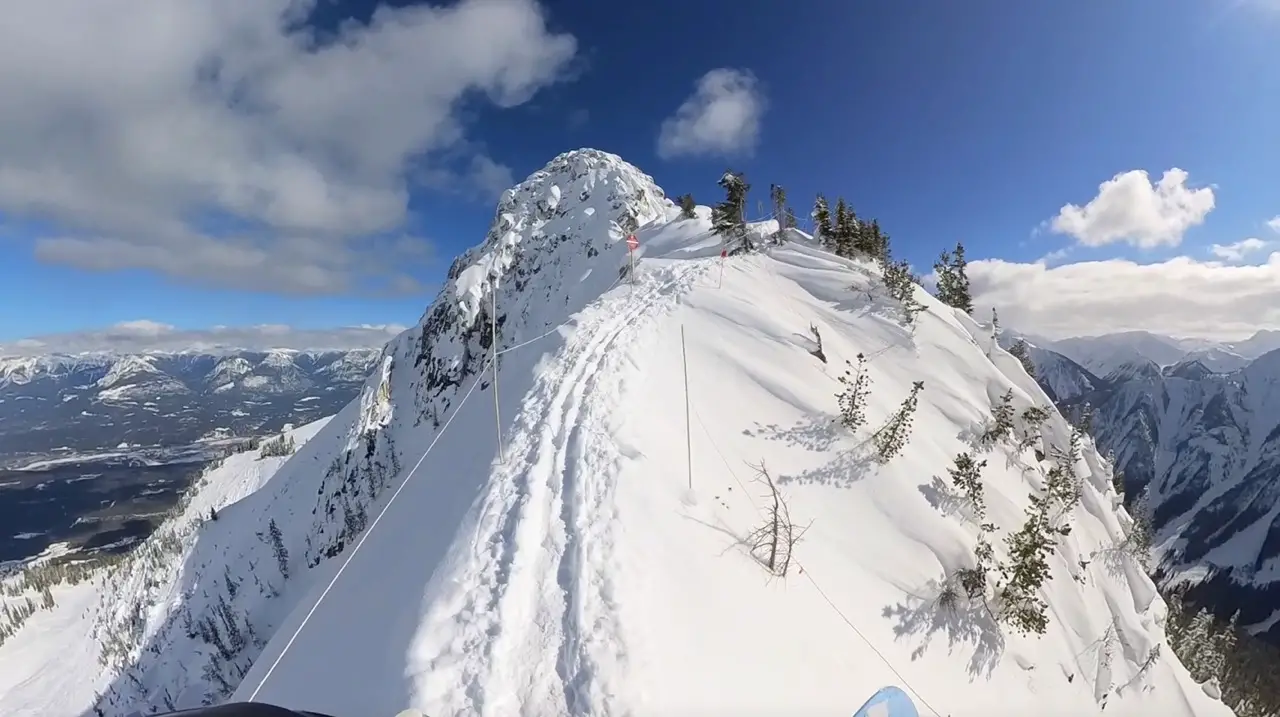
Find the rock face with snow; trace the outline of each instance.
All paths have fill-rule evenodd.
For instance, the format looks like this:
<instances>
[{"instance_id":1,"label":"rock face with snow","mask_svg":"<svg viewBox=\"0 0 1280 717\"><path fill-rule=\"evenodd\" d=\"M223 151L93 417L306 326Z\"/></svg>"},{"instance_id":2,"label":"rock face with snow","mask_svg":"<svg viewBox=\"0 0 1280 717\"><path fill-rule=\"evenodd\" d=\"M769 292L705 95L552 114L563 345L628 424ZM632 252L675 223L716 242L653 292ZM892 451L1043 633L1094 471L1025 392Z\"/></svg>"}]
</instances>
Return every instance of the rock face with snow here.
<instances>
[{"instance_id":1,"label":"rock face with snow","mask_svg":"<svg viewBox=\"0 0 1280 717\"><path fill-rule=\"evenodd\" d=\"M0 359L0 466L30 462L55 449L85 451L119 444L176 445L188 443L219 429L241 433L278 429L283 422L307 422L332 413L352 399L380 357L379 348L340 351L244 350L175 353L59 355Z\"/></svg>"},{"instance_id":2,"label":"rock face with snow","mask_svg":"<svg viewBox=\"0 0 1280 717\"><path fill-rule=\"evenodd\" d=\"M1265 354L1231 372L1215 372L1199 357L1160 367L1140 358L1117 366L1103 379L1078 366L1069 382L1061 376L1067 358L1044 349L1031 353L1047 393L1065 382L1088 389L1060 394L1059 405L1071 413L1089 403L1093 432L1102 451L1113 451L1132 496L1147 488L1167 576L1200 584L1189 595L1225 618L1240 609L1241 625L1280 642L1280 350Z\"/></svg>"},{"instance_id":3,"label":"rock face with snow","mask_svg":"<svg viewBox=\"0 0 1280 717\"><path fill-rule=\"evenodd\" d=\"M1033 380L972 321L916 290L927 311L906 328L874 265L833 257L793 230L781 245L721 261L705 206L686 221L649 177L612 154L584 149L565 154L504 195L484 242L455 261L447 282L418 325L389 344L358 397L323 426L298 429L300 449L282 466L237 456L209 475L185 507L135 558L79 586L56 588L57 608L39 611L0 648L0 709L17 717L79 715L92 705L104 716L237 697L342 715L392 714L411 704L434 717L615 714L848 714L875 689L896 681L916 697L922 714L979 715L1041 712L1047 700L1067 714L1224 716L1231 713L1194 684L1163 641L1165 608L1149 580L1114 551L1132 523L1111 487L1109 469L1087 441L1073 466L1082 499L1063 519L1072 527L1050 550L1047 633L1030 638L996 626L980 604L940 605L939 580L973 564L976 529L968 508L953 501L944 475L1007 392L1019 410L1050 401ZM994 447L982 469L988 517L1002 537L1022 526L1030 496L1045 490L1046 453L1067 441L1066 421L1053 412L1027 445ZM743 541L763 520L765 488L749 464L773 477L804 533L786 578L771 578ZM868 358L867 425L854 434L837 422L839 378L859 353ZM898 407L923 379L906 451L885 463L872 459L869 437ZM635 273L627 274L626 236L640 240ZM1008 557L1003 539L992 539L998 558Z\"/></svg>"}]
</instances>

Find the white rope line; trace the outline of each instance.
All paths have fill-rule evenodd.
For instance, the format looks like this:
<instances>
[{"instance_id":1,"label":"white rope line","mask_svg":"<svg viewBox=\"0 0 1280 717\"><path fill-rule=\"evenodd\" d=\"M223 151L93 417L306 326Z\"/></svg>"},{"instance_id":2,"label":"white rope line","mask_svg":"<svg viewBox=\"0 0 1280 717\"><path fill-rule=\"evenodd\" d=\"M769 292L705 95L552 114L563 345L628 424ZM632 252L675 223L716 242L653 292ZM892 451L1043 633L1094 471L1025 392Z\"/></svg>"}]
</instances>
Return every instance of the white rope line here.
<instances>
[{"instance_id":1,"label":"white rope line","mask_svg":"<svg viewBox=\"0 0 1280 717\"><path fill-rule=\"evenodd\" d=\"M475 389L481 382L486 365L482 370L476 373L473 383L441 429L435 436L422 455L360 538L343 560L336 572L291 636L248 699L251 703L256 697L315 612L384 516L439 440L444 435Z\"/></svg>"}]
</instances>

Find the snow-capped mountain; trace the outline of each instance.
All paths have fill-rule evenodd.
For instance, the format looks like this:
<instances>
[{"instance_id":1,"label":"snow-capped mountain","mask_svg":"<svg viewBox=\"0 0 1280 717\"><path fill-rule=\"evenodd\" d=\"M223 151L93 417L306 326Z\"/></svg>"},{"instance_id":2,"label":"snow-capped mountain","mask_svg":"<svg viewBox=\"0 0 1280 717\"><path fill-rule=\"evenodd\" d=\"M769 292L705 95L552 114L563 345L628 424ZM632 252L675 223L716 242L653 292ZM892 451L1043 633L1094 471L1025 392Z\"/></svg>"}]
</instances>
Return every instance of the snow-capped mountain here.
<instances>
[{"instance_id":1,"label":"snow-capped mountain","mask_svg":"<svg viewBox=\"0 0 1280 717\"><path fill-rule=\"evenodd\" d=\"M1224 617L1239 609L1241 624L1280 642L1280 350L1266 354L1231 372L1217 372L1195 357L1161 368L1151 361L1133 360L1101 378L1051 350L1032 350L1039 380L1049 393L1061 385L1092 387L1081 391L1060 393L1057 399L1063 409L1074 413L1089 403L1093 433L1101 450L1113 452L1132 496L1149 486L1154 525L1163 548L1164 570L1172 579L1208 580L1192 590L1191 597L1213 606Z\"/></svg>"},{"instance_id":2,"label":"snow-capped mountain","mask_svg":"<svg viewBox=\"0 0 1280 717\"><path fill-rule=\"evenodd\" d=\"M1132 331L1085 337L1076 337L1054 341L1038 340L1032 342L1070 358L1096 375L1105 376L1126 365L1153 363L1159 368L1194 360L1199 361L1214 372L1228 372L1242 368L1252 360L1272 350L1280 349L1280 331L1257 331L1250 339L1237 342L1223 342L1194 338L1175 338L1142 331Z\"/></svg>"},{"instance_id":3,"label":"snow-capped mountain","mask_svg":"<svg viewBox=\"0 0 1280 717\"><path fill-rule=\"evenodd\" d=\"M333 413L352 399L380 357L381 348L334 351L278 351L221 350L213 354L195 351L172 353L57 355L0 359L0 465L26 462L54 450L87 451L125 442L136 445L182 444L195 441L215 430L240 434L279 429L285 423L301 424Z\"/></svg>"},{"instance_id":4,"label":"snow-capped mountain","mask_svg":"<svg viewBox=\"0 0 1280 717\"><path fill-rule=\"evenodd\" d=\"M1120 548L1133 524L1112 488L1110 471L1088 440L1057 469L1076 476L1079 499L1053 518L1069 526L1045 548L1048 582L1019 606L1046 601L1045 634L1026 636L993 621L1013 604L955 593L957 570L975 568L979 507L957 499L946 477L958 454L975 454L995 561L1011 561L1004 537L1035 525L1056 449L1067 450L1069 427L1051 407L1046 420L1017 419L1018 440L974 446L1005 394L1016 412L1050 402L1033 379L974 322L913 287L925 310L907 327L875 264L834 257L794 230L780 244L723 259L705 207L686 220L647 175L610 153L582 149L561 155L502 197L486 240L454 262L446 284L418 325L391 342L359 396L330 420L290 432L301 448L286 462L238 454L204 477L181 511L128 560L79 584L52 588L53 607L36 610L0 648L0 710L15 717L125 714L234 696L341 715L387 715L411 705L434 717L637 714L849 714L865 696L890 681L911 692L924 715L1038 714L1049 703L1065 714L1224 716L1231 712L1195 683L1166 645L1164 602ZM865 357L862 426L842 426L839 377ZM768 529L777 494L802 540ZM897 430L909 445L884 461L873 455ZM631 273L624 239L634 232L641 245ZM889 420L902 405L915 407L910 423Z\"/></svg>"}]
</instances>

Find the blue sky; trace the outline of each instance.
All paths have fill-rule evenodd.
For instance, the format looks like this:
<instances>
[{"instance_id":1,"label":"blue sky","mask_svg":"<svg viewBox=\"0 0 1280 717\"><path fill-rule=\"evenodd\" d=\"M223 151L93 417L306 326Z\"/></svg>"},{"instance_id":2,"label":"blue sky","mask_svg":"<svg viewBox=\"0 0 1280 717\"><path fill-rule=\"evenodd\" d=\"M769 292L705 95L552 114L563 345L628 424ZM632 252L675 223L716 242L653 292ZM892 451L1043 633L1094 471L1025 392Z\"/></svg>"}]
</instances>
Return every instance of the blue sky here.
<instances>
[{"instance_id":1,"label":"blue sky","mask_svg":"<svg viewBox=\"0 0 1280 717\"><path fill-rule=\"evenodd\" d=\"M191 330L215 325L284 324L305 328L414 322L428 304L452 256L483 238L497 189L530 173L565 149L588 145L616 152L654 176L670 196L690 191L704 204L718 197L714 181L727 166L745 172L763 201L772 182L781 184L804 215L818 191L848 198L861 215L878 217L901 255L926 271L941 248L963 240L972 259L1000 259L975 267L975 284L994 305L1012 305L1015 319L1067 335L1081 330L1063 316L1132 305L1134 296L1100 294L1116 283L1144 285L1144 300L1170 276L1257 301L1236 332L1275 323L1276 271L1258 269L1277 233L1265 224L1280 213L1277 186L1280 10L1264 2L1038 3L905 1L761 3L610 3L546 0L543 28L525 12L533 0L498 0L513 12L454 26L471 71L449 71L449 42L434 42L430 22L391 12L360 36L372 46L386 36L388 65L367 76L347 69L338 53L297 73L307 58L237 46L233 32L209 31L194 9L177 27L219 60L229 93L211 103L194 79L215 65L164 46L124 52L148 41L119 22L102 21L93 47L102 75L51 58L59 37L13 50L30 64L0 78L0 91L23 110L0 111L10 142L0 141L0 307L0 342L144 319ZM692 95L699 78L718 67L754 75L760 129L732 151L672 157L657 151L661 123ZM1154 194L1132 173L1112 200L1058 233L1051 221L1064 204L1087 205L1111 177L1144 169L1153 183L1173 167L1187 172L1169 206L1147 206ZM372 18L374 3L323 2L300 27L318 33L318 44ZM1188 334L1223 324L1208 309L1182 307L1150 328ZM1027 298L1067 281L1098 292L1067 305ZM259 14L234 21L255 28L274 27L288 0L264 0ZM1257 252L1214 265L1210 247L1251 239ZM263 123L254 100L305 110L277 123ZM53 28L96 19L50 9L34 20ZM226 239L248 228L257 260L225 250ZM1142 311L1103 328L1130 328L1153 315ZM305 254L315 265L287 274L280 267ZM166 59L173 72L154 71L140 59ZM337 190L308 192L320 175Z\"/></svg>"}]
</instances>

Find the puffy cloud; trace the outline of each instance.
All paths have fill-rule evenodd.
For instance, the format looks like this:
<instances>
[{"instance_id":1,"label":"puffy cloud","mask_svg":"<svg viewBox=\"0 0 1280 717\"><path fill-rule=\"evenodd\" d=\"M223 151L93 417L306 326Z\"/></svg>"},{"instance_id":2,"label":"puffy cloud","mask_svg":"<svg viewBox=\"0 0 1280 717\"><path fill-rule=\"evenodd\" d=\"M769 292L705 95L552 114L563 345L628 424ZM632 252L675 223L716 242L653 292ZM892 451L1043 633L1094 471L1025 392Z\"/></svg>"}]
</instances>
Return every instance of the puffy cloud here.
<instances>
[{"instance_id":1,"label":"puffy cloud","mask_svg":"<svg viewBox=\"0 0 1280 717\"><path fill-rule=\"evenodd\" d=\"M1215 205L1214 191L1211 187L1191 188L1187 186L1188 173L1175 167L1165 172L1158 183L1153 185L1144 169L1120 173L1099 185L1098 194L1083 207L1067 203L1048 223L1053 232L1071 236L1083 245L1099 246L1121 241L1140 247L1177 246L1188 229L1201 223Z\"/></svg>"},{"instance_id":2,"label":"puffy cloud","mask_svg":"<svg viewBox=\"0 0 1280 717\"><path fill-rule=\"evenodd\" d=\"M325 329L301 329L271 324L243 327L216 326L208 329L188 330L144 319L119 323L103 329L49 335L20 339L10 343L0 343L0 356L14 356L101 351L138 352L151 350L170 351L227 348L257 349L286 348L304 350L370 348L380 347L407 328L399 325L366 325Z\"/></svg>"},{"instance_id":3,"label":"puffy cloud","mask_svg":"<svg viewBox=\"0 0 1280 717\"><path fill-rule=\"evenodd\" d=\"M577 47L572 36L550 32L537 0L461 0L446 7L380 7L367 25L346 23L332 39L313 36L302 23L314 0L186 0L174 3L85 3L74 0L43 0L23 12L22 22L0 23L0 96L0 213L55 228L35 239L39 259L94 270L144 268L196 283L306 294L321 294L415 286L408 274L423 255L421 251L402 253L403 242L384 238L399 233L406 219L411 180L424 171L461 162L456 181L478 185L488 193L510 173L469 145L460 116L464 99L483 98L500 107L517 106L563 74Z\"/></svg>"},{"instance_id":4,"label":"puffy cloud","mask_svg":"<svg viewBox=\"0 0 1280 717\"><path fill-rule=\"evenodd\" d=\"M1247 238L1238 242L1226 245L1214 244L1210 247L1210 252L1216 256L1226 261L1239 262L1249 255L1254 254L1267 248L1272 243L1256 238Z\"/></svg>"},{"instance_id":5,"label":"puffy cloud","mask_svg":"<svg viewBox=\"0 0 1280 717\"><path fill-rule=\"evenodd\" d=\"M1280 233L1280 216L1276 216L1271 219L1267 222L1268 227L1277 232Z\"/></svg>"},{"instance_id":6,"label":"puffy cloud","mask_svg":"<svg viewBox=\"0 0 1280 717\"><path fill-rule=\"evenodd\" d=\"M755 77L750 71L725 68L710 70L699 79L694 94L684 101L672 116L662 122L656 151L665 160L681 156L701 156L751 154L758 141L761 119L767 104Z\"/></svg>"},{"instance_id":7,"label":"puffy cloud","mask_svg":"<svg viewBox=\"0 0 1280 717\"><path fill-rule=\"evenodd\" d=\"M967 267L978 316L987 316L994 306L1005 325L1052 339L1141 329L1169 335L1231 340L1247 337L1259 329L1280 327L1280 305L1274 298L1280 294L1280 251L1260 265L1232 265L1180 256L1160 263L1141 264L1121 259L1072 263L1053 267L1040 263L1013 263L995 259L971 261Z\"/></svg>"}]
</instances>

